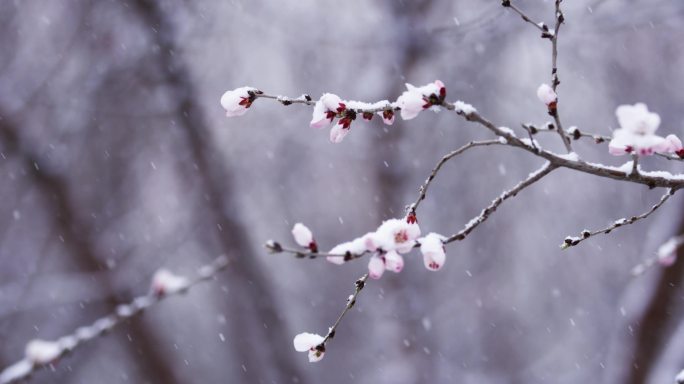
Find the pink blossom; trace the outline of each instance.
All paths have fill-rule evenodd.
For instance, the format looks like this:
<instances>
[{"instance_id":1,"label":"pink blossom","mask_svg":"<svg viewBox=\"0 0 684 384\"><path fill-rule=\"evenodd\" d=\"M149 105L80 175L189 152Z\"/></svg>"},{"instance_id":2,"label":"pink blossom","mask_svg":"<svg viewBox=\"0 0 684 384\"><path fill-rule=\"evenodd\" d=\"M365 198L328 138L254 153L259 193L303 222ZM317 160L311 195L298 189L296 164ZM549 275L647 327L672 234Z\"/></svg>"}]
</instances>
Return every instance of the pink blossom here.
<instances>
[{"instance_id":1,"label":"pink blossom","mask_svg":"<svg viewBox=\"0 0 684 384\"><path fill-rule=\"evenodd\" d=\"M159 296L176 293L188 287L189 281L186 277L176 275L165 269L159 269L153 276L151 286L151 290L155 295Z\"/></svg>"},{"instance_id":2,"label":"pink blossom","mask_svg":"<svg viewBox=\"0 0 684 384\"><path fill-rule=\"evenodd\" d=\"M256 93L260 92L256 88L250 87L241 87L236 89L227 91L223 94L220 100L221 105L226 111L226 117L232 117L241 116L245 114L255 98L249 93Z\"/></svg>"},{"instance_id":3,"label":"pink blossom","mask_svg":"<svg viewBox=\"0 0 684 384\"><path fill-rule=\"evenodd\" d=\"M349 123L344 119L340 119L337 124L332 127L330 131L330 141L333 143L340 143L346 136L350 131Z\"/></svg>"},{"instance_id":4,"label":"pink blossom","mask_svg":"<svg viewBox=\"0 0 684 384\"><path fill-rule=\"evenodd\" d=\"M431 233L419 240L421 245L420 249L423 256L424 265L428 270L437 271L445 264L445 251L443 242L444 236L435 233Z\"/></svg>"},{"instance_id":5,"label":"pink blossom","mask_svg":"<svg viewBox=\"0 0 684 384\"><path fill-rule=\"evenodd\" d=\"M375 279L379 279L383 274L385 270L385 263L381 256L375 253L370 259L368 265L369 277Z\"/></svg>"},{"instance_id":6,"label":"pink blossom","mask_svg":"<svg viewBox=\"0 0 684 384\"><path fill-rule=\"evenodd\" d=\"M415 241L420 235L420 229L417 223L409 223L405 220L399 219L391 219L382 223L376 231L374 240L377 247L386 252L394 250L400 253L407 253L414 247Z\"/></svg>"},{"instance_id":7,"label":"pink blossom","mask_svg":"<svg viewBox=\"0 0 684 384\"><path fill-rule=\"evenodd\" d=\"M541 101L550 108L553 107L554 109L557 102L557 95L553 88L548 85L544 83L545 84L541 84L537 90L537 95L540 101Z\"/></svg>"},{"instance_id":8,"label":"pink blossom","mask_svg":"<svg viewBox=\"0 0 684 384\"><path fill-rule=\"evenodd\" d=\"M385 269L393 272L398 273L402 270L404 266L404 262L403 258L400 254L395 251L389 251L383 255L384 259Z\"/></svg>"},{"instance_id":9,"label":"pink blossom","mask_svg":"<svg viewBox=\"0 0 684 384\"><path fill-rule=\"evenodd\" d=\"M384 108L385 109L376 113L383 119L383 123L387 125L392 125L394 121L395 117L394 111L391 103L387 100L382 100L372 104L372 109Z\"/></svg>"},{"instance_id":10,"label":"pink blossom","mask_svg":"<svg viewBox=\"0 0 684 384\"><path fill-rule=\"evenodd\" d=\"M633 105L620 105L616 110L616 114L620 127L620 128L632 133L640 135L647 135L654 134L660 124L661 120L658 114L650 112L644 103L638 103Z\"/></svg>"},{"instance_id":11,"label":"pink blossom","mask_svg":"<svg viewBox=\"0 0 684 384\"><path fill-rule=\"evenodd\" d=\"M320 361L323 357L325 350L324 344L322 344L326 338L317 334L308 333L304 332L299 334L294 337L293 342L295 350L299 352L308 352L309 362L316 362Z\"/></svg>"},{"instance_id":12,"label":"pink blossom","mask_svg":"<svg viewBox=\"0 0 684 384\"><path fill-rule=\"evenodd\" d=\"M314 107L312 119L309 125L314 128L322 128L331 124L334 119L340 111L345 109L344 103L337 94L325 93L321 97L316 103Z\"/></svg>"},{"instance_id":13,"label":"pink blossom","mask_svg":"<svg viewBox=\"0 0 684 384\"><path fill-rule=\"evenodd\" d=\"M407 120L414 119L422 110L439 105L444 101L446 94L446 89L444 85L441 81L437 80L436 81L420 87L416 87L406 82L407 91L404 91L394 104L400 108L402 119Z\"/></svg>"},{"instance_id":14,"label":"pink blossom","mask_svg":"<svg viewBox=\"0 0 684 384\"><path fill-rule=\"evenodd\" d=\"M296 243L301 246L307 248L313 252L318 252L318 248L313 236L312 232L306 226L301 223L296 223L292 230L292 234L294 238Z\"/></svg>"},{"instance_id":15,"label":"pink blossom","mask_svg":"<svg viewBox=\"0 0 684 384\"><path fill-rule=\"evenodd\" d=\"M677 153L682 150L681 142L675 135L670 135L666 138L656 135L655 133L660 123L660 117L655 113L649 112L647 106L641 102L634 105L622 105L617 108L616 115L621 127L613 132L613 138L609 144L609 153L613 155L635 154L643 156L655 153Z\"/></svg>"}]
</instances>

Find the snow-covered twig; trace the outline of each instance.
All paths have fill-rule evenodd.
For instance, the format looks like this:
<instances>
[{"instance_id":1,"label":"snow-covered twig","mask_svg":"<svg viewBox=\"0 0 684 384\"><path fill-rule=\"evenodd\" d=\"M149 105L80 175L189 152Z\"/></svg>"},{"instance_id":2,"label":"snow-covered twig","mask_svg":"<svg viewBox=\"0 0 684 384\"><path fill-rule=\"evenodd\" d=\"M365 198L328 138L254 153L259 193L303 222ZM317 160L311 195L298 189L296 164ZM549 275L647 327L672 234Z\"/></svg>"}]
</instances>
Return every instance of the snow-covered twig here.
<instances>
[{"instance_id":1,"label":"snow-covered twig","mask_svg":"<svg viewBox=\"0 0 684 384\"><path fill-rule=\"evenodd\" d=\"M263 245L272 253L286 253L294 255L297 258L302 259L306 258L311 259L326 257L324 258L339 258L344 262L359 258L365 255L367 252L360 253L356 254L349 252L342 254L319 252L314 252L310 250L288 248L283 246L278 242L270 240Z\"/></svg>"},{"instance_id":2,"label":"snow-covered twig","mask_svg":"<svg viewBox=\"0 0 684 384\"><path fill-rule=\"evenodd\" d=\"M168 297L186 292L200 282L211 279L219 272L225 269L228 265L228 259L224 256L220 256L211 263L199 268L197 274L191 279L171 275L168 271L162 270L156 275L149 293L138 297L129 303L117 306L115 312L99 319L90 325L78 328L70 335L63 336L54 341L32 340L26 345L26 357L0 371L0 384L6 384L15 383L28 378L33 373L44 367L52 366L61 358L86 343L104 334L118 325Z\"/></svg>"},{"instance_id":3,"label":"snow-covered twig","mask_svg":"<svg viewBox=\"0 0 684 384\"><path fill-rule=\"evenodd\" d=\"M364 274L364 275L355 281L355 289L354 293L347 298L345 307L336 320L334 324L330 327L328 332L326 335L322 344L324 344L335 336L336 331L338 327L342 320L349 310L351 310L355 304L357 298L360 293L365 287L369 276L368 274Z\"/></svg>"},{"instance_id":4,"label":"snow-covered twig","mask_svg":"<svg viewBox=\"0 0 684 384\"><path fill-rule=\"evenodd\" d=\"M661 198L659 202L654 205L647 211L637 216L633 216L629 218L623 218L616 220L610 225L602 229L592 231L588 230L582 231L579 237L566 237L560 248L565 249L577 245L581 242L593 236L600 234L607 234L616 228L635 223L635 222L646 218L659 208L675 193L675 189L668 189L666 193Z\"/></svg>"},{"instance_id":5,"label":"snow-covered twig","mask_svg":"<svg viewBox=\"0 0 684 384\"><path fill-rule=\"evenodd\" d=\"M316 362L322 359L326 351L326 345L335 335L338 327L345 316L355 305L357 297L366 285L369 274L365 274L355 281L355 292L347 298L345 307L333 325L329 327L325 336L306 332L296 335L293 341L295 350L302 352L308 352L310 362Z\"/></svg>"},{"instance_id":6,"label":"snow-covered twig","mask_svg":"<svg viewBox=\"0 0 684 384\"><path fill-rule=\"evenodd\" d=\"M547 163L536 171L530 174L529 177L522 181L512 188L503 192L500 196L495 199L475 217L460 231L447 238L444 242L445 244L465 239L469 233L473 231L475 228L488 219L491 214L506 200L517 195L520 191L542 179L545 176L555 169L556 167L548 163Z\"/></svg>"}]
</instances>

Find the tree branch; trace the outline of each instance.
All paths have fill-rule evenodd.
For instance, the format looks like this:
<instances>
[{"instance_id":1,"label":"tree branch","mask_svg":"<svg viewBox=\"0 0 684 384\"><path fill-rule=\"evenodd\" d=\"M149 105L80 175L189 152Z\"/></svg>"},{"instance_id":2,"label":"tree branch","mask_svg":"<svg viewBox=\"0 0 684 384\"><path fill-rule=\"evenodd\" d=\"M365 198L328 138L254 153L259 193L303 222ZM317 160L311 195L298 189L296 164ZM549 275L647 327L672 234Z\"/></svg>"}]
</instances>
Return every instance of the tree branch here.
<instances>
[{"instance_id":1,"label":"tree branch","mask_svg":"<svg viewBox=\"0 0 684 384\"><path fill-rule=\"evenodd\" d=\"M27 378L33 373L44 367L52 365L60 358L73 351L82 345L104 334L125 321L169 297L184 293L199 283L211 279L219 272L225 269L228 265L228 259L222 255L211 263L200 268L194 278L190 280L184 289L173 291L160 295L153 292L137 297L128 304L117 305L115 312L95 321L92 325L78 328L74 333L59 338L55 342L60 349L56 357L50 363L43 363L35 362L26 357L6 368L0 372L0 384L7 384L14 383Z\"/></svg>"},{"instance_id":2,"label":"tree branch","mask_svg":"<svg viewBox=\"0 0 684 384\"><path fill-rule=\"evenodd\" d=\"M592 231L586 230L582 231L579 237L566 237L563 244L561 246L562 250L576 245L589 238L599 234L607 234L616 228L635 223L635 222L646 218L659 208L675 193L675 189L670 188L661 198L659 202L654 205L647 211L637 216L633 216L628 219L627 218L623 218L616 220L610 225L602 229Z\"/></svg>"}]
</instances>

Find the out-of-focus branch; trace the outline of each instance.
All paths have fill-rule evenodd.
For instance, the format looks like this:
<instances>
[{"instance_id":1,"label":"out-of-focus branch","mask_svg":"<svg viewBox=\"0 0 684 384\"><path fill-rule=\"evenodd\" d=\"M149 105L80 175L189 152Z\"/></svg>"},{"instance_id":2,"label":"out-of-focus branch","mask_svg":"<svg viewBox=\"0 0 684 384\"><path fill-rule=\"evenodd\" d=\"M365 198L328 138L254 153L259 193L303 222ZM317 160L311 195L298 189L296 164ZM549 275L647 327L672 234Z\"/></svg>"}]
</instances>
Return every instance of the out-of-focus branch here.
<instances>
[{"instance_id":1,"label":"out-of-focus branch","mask_svg":"<svg viewBox=\"0 0 684 384\"><path fill-rule=\"evenodd\" d=\"M629 218L623 218L616 220L610 225L602 229L594 230L595 231L586 230L582 231L579 237L566 237L561 247L563 249L577 245L581 242L593 236L600 234L607 234L617 228L634 223L642 219L645 219L659 208L675 193L675 189L668 189L666 193L661 198L659 202L654 205L647 211L637 216L633 216Z\"/></svg>"},{"instance_id":2,"label":"out-of-focus branch","mask_svg":"<svg viewBox=\"0 0 684 384\"><path fill-rule=\"evenodd\" d=\"M82 345L104 334L118 325L167 298L181 293L185 293L199 283L211 279L219 272L225 269L229 265L226 256L220 256L211 263L200 268L195 277L191 280L181 289L169 291L163 294L159 294L152 291L145 295L136 298L128 304L117 305L115 312L97 320L91 325L78 328L74 333L58 338L53 344L58 350L54 353L54 357L49 362L35 361L28 355L0 372L0 384L10 384L26 379L33 373L42 368L55 364L58 359L73 351Z\"/></svg>"}]
</instances>

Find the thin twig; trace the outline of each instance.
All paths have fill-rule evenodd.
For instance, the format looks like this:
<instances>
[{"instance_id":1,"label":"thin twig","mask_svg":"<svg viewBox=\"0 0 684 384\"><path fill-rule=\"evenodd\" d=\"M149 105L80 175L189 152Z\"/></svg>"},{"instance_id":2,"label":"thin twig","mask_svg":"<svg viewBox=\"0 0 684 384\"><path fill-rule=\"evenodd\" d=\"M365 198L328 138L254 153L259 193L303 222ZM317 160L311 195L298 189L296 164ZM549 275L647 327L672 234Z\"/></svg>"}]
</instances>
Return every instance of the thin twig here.
<instances>
[{"instance_id":1,"label":"thin twig","mask_svg":"<svg viewBox=\"0 0 684 384\"><path fill-rule=\"evenodd\" d=\"M561 247L563 250L576 245L589 238L599 234L608 234L615 229L627 225L635 223L635 222L646 218L659 208L677 191L671 187L661 198L659 202L654 205L647 211L637 216L633 216L628 219L627 218L623 218L616 220L610 225L602 229L592 231L588 230L582 231L579 237L566 237Z\"/></svg>"},{"instance_id":2,"label":"thin twig","mask_svg":"<svg viewBox=\"0 0 684 384\"><path fill-rule=\"evenodd\" d=\"M419 195L416 201L409 206L409 211L415 214L420 203L426 198L427 190L441 168L446 162L470 149L475 147L495 145L504 145L500 140L486 140L484 141L472 141L449 153L442 158L433 169L423 184L419 189Z\"/></svg>"},{"instance_id":3,"label":"thin twig","mask_svg":"<svg viewBox=\"0 0 684 384\"><path fill-rule=\"evenodd\" d=\"M56 361L86 343L104 334L125 321L169 297L186 292L199 283L213 278L219 272L225 269L229 263L225 256L220 256L211 263L200 268L194 278L188 282L187 286L180 290L174 291L159 295L152 292L136 298L128 304L119 305L114 313L110 314L95 321L92 325L78 328L74 333L59 338L55 342L60 349L59 353L52 362L43 364L32 361L26 357L0 371L0 384L10 384L26 379L32 374L42 368L50 366Z\"/></svg>"},{"instance_id":4,"label":"thin twig","mask_svg":"<svg viewBox=\"0 0 684 384\"><path fill-rule=\"evenodd\" d=\"M522 181L512 188L503 192L500 196L493 200L486 208L482 210L480 214L471 219L462 230L448 238L443 242L446 244L465 239L468 234L478 226L489 218L490 215L506 200L517 195L522 190L538 181L555 169L557 168L548 162L536 171L530 174L529 177Z\"/></svg>"},{"instance_id":5,"label":"thin twig","mask_svg":"<svg viewBox=\"0 0 684 384\"><path fill-rule=\"evenodd\" d=\"M338 317L334 324L329 328L328 332L325 337L321 344L324 345L328 341L334 337L336 332L337 328L348 311L352 309L356 302L356 300L361 291L365 288L367 280L369 275L365 274L355 281L355 289L354 293L347 298L347 302L345 308Z\"/></svg>"},{"instance_id":6,"label":"thin twig","mask_svg":"<svg viewBox=\"0 0 684 384\"><path fill-rule=\"evenodd\" d=\"M564 17L560 7L561 0L555 0L555 20L556 20L554 32L550 39L552 44L552 88L557 94L557 88L560 83L558 75L557 59L558 57L558 39L560 27L564 21ZM558 102L551 112L551 114L555 121L556 125L557 131L563 142L568 153L572 152L572 147L570 139L566 135L563 129L558 110Z\"/></svg>"},{"instance_id":7,"label":"thin twig","mask_svg":"<svg viewBox=\"0 0 684 384\"><path fill-rule=\"evenodd\" d=\"M528 16L520 9L513 4L509 2L508 3L504 3L506 7L510 8L514 11L521 16L524 21L529 23L537 29L541 31L543 33L547 33L549 32L548 27L544 28L543 25L546 26L542 23L539 23L534 21Z\"/></svg>"}]
</instances>

